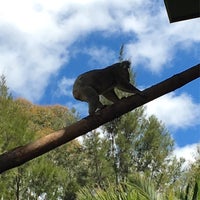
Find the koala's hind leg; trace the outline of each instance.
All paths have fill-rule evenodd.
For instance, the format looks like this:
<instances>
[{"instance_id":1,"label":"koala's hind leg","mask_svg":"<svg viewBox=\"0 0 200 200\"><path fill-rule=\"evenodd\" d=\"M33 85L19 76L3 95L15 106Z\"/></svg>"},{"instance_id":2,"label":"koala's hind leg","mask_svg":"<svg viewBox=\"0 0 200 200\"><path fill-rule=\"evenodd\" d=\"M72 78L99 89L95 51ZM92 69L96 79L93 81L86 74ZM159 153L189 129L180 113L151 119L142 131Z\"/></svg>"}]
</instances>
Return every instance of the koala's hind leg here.
<instances>
[{"instance_id":1,"label":"koala's hind leg","mask_svg":"<svg viewBox=\"0 0 200 200\"><path fill-rule=\"evenodd\" d=\"M90 115L94 113L95 113L95 112L98 108L101 109L104 107L102 103L99 100L99 96L97 92L91 87L85 87L83 90L84 95L85 97L85 101L88 102L89 108L89 113Z\"/></svg>"},{"instance_id":2,"label":"koala's hind leg","mask_svg":"<svg viewBox=\"0 0 200 200\"><path fill-rule=\"evenodd\" d=\"M119 99L114 90L113 88L112 90L110 90L102 94L105 98L114 103L118 101L119 101Z\"/></svg>"}]
</instances>

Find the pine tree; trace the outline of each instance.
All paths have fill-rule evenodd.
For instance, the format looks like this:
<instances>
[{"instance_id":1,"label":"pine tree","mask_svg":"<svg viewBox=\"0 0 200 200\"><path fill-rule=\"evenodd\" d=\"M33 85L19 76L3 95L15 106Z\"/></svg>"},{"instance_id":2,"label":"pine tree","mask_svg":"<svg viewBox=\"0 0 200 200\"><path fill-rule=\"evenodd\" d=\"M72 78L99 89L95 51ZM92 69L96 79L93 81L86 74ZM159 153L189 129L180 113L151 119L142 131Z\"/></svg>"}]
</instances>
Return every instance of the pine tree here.
<instances>
[{"instance_id":1,"label":"pine tree","mask_svg":"<svg viewBox=\"0 0 200 200\"><path fill-rule=\"evenodd\" d=\"M0 99L1 101L7 99L12 99L11 94L9 94L9 89L6 84L6 77L2 74L0 77Z\"/></svg>"},{"instance_id":2,"label":"pine tree","mask_svg":"<svg viewBox=\"0 0 200 200\"><path fill-rule=\"evenodd\" d=\"M24 144L29 141L32 135L27 129L28 123L28 119L25 113L21 109L18 104L15 100L13 100L12 96L9 92L9 89L6 84L6 79L3 74L0 78L0 134L0 151L1 153L16 147L16 146ZM24 167L20 167L10 172L5 174L0 177L0 187L2 191L2 198L9 199L19 199L21 194L24 188L21 184L22 182L22 177L24 173ZM9 193L6 192L9 191Z\"/></svg>"},{"instance_id":3,"label":"pine tree","mask_svg":"<svg viewBox=\"0 0 200 200\"><path fill-rule=\"evenodd\" d=\"M110 122L103 126L108 139L110 139L110 158L112 161L115 174L115 182L117 183L127 181L129 176L135 172L140 172L144 173L155 181L157 188L160 188L165 181L170 181L174 174L172 174L168 180L163 180L162 175L164 173L164 169L168 169L168 164L165 160L170 156L174 146L173 140L168 132L165 128L163 124L154 116L146 117L145 112L145 107L141 107L134 110L111 122ZM121 46L119 58L122 62L123 58L124 45ZM131 81L133 85L135 82L135 77L134 73L130 71ZM117 90L118 97L130 95ZM177 169L180 171L180 168Z\"/></svg>"},{"instance_id":4,"label":"pine tree","mask_svg":"<svg viewBox=\"0 0 200 200\"><path fill-rule=\"evenodd\" d=\"M104 186L105 182L110 179L111 181L113 175L110 161L108 159L108 152L109 144L107 140L98 132L97 131L93 131L90 133L86 134L86 136L84 136L83 143L84 153L86 154L88 171L88 175L90 178L89 184L95 185Z\"/></svg>"}]
</instances>

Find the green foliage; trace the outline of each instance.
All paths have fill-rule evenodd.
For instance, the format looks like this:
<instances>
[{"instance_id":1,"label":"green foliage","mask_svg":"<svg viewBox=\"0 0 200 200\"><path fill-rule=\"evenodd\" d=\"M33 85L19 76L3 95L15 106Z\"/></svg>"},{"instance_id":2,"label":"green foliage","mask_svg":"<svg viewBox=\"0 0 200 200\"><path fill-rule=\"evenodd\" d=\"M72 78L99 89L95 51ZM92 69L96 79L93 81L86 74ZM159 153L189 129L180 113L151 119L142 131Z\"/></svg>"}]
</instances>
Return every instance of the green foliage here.
<instances>
[{"instance_id":1,"label":"green foliage","mask_svg":"<svg viewBox=\"0 0 200 200\"><path fill-rule=\"evenodd\" d=\"M9 93L9 89L6 84L6 77L3 75L1 75L0 78L0 101L9 100L7 99L12 99L11 93L10 95Z\"/></svg>"},{"instance_id":2,"label":"green foliage","mask_svg":"<svg viewBox=\"0 0 200 200\"><path fill-rule=\"evenodd\" d=\"M113 176L112 169L112 165L107 156L108 153L109 143L100 133L96 131L93 131L85 136L84 135L83 142L83 148L85 155L87 155L86 159L88 168L88 175L90 178L90 183L95 184L101 185L104 182L109 178L112 179L112 174Z\"/></svg>"},{"instance_id":3,"label":"green foliage","mask_svg":"<svg viewBox=\"0 0 200 200\"><path fill-rule=\"evenodd\" d=\"M23 112L18 103L12 99L11 95L9 93L8 88L6 85L6 81L4 76L1 76L0 85L0 111L1 109L0 116L0 152L4 152L4 151L24 144L28 141L29 141L31 137L31 133L27 130L28 119L27 115Z\"/></svg>"},{"instance_id":4,"label":"green foliage","mask_svg":"<svg viewBox=\"0 0 200 200\"><path fill-rule=\"evenodd\" d=\"M57 130L69 125L74 122L76 121L76 119L72 113L65 107L59 105L51 106L42 106L34 105L26 100L22 99L18 99L16 100L23 110L25 111L29 118L29 128L36 133L40 137L53 131L53 130Z\"/></svg>"},{"instance_id":5,"label":"green foliage","mask_svg":"<svg viewBox=\"0 0 200 200\"><path fill-rule=\"evenodd\" d=\"M155 181L156 186L161 189L162 186L170 182L175 175L180 172L180 167L176 168L179 172L171 169L169 174L166 170L169 170L169 163L175 163L174 157L170 157L173 147L173 141L170 136L170 135L165 129L163 125L153 116L146 118L144 115L144 108L139 108L132 112L128 113L120 118L110 123L107 123L104 127L107 136L110 140L110 158L113 162L117 170L115 170L116 175L120 181L125 181L129 178L130 173L135 171L144 173ZM162 174L168 173L166 177Z\"/></svg>"},{"instance_id":6,"label":"green foliage","mask_svg":"<svg viewBox=\"0 0 200 200\"><path fill-rule=\"evenodd\" d=\"M119 57L119 62L122 62L124 59L124 44L122 44L120 48Z\"/></svg>"},{"instance_id":7,"label":"green foliage","mask_svg":"<svg viewBox=\"0 0 200 200\"><path fill-rule=\"evenodd\" d=\"M65 108L61 106L49 106L43 107L34 105L23 99L14 100L9 93L9 90L6 84L5 76L1 76L0 85L0 153L4 152L19 146L30 142L36 137L40 137L45 134L49 133L75 121L75 117ZM42 156L42 157L34 160L22 166L9 171L0 176L0 199L36 199L40 197L44 197L50 199L65 198L67 191L67 174L65 169L60 165L56 165L57 160L50 160L51 156ZM74 195L78 188L73 193Z\"/></svg>"},{"instance_id":8,"label":"green foliage","mask_svg":"<svg viewBox=\"0 0 200 200\"><path fill-rule=\"evenodd\" d=\"M118 199L123 200L177 200L199 200L199 187L197 181L192 187L189 185L186 186L185 191L183 191L178 195L170 191L170 192L163 194L162 194L156 190L151 179L144 176L143 175L135 174L134 177L127 182L126 183L122 183L116 186L115 184L107 184L107 188L97 187L85 187L80 190L77 194L77 199L80 200L88 200L92 199L97 200L114 200Z\"/></svg>"},{"instance_id":9,"label":"green foliage","mask_svg":"<svg viewBox=\"0 0 200 200\"><path fill-rule=\"evenodd\" d=\"M29 180L27 184L27 188L30 188L30 193L28 193L27 198L30 196L34 197L35 199L40 197L41 196L45 196L45 199L56 199L63 196L63 191L62 189L66 187L66 184L67 174L65 170L59 166L55 165L52 160L48 159L47 155L37 159L37 162L33 161L32 162L26 170L26 179L30 179ZM59 189L60 186L60 191Z\"/></svg>"},{"instance_id":10,"label":"green foliage","mask_svg":"<svg viewBox=\"0 0 200 200\"><path fill-rule=\"evenodd\" d=\"M150 180L144 177L137 174L136 174L134 178L130 182L124 183L118 184L120 185L109 184L109 186L104 189L98 187L96 188L91 188L87 187L83 188L78 192L77 197L78 200L94 200L109 200L114 200L118 199L123 200L155 200L159 199L161 200L161 197L156 191Z\"/></svg>"},{"instance_id":11,"label":"green foliage","mask_svg":"<svg viewBox=\"0 0 200 200\"><path fill-rule=\"evenodd\" d=\"M169 200L195 200L200 199L199 195L200 173L200 147L198 149L195 162L185 172L181 170L183 160L178 160L171 155L174 145L173 140L163 124L154 116L149 117L145 116L145 108L141 107L107 124L100 129L102 131L93 131L84 136L81 141L75 140L19 167L0 175L0 199L65 199L69 200L82 199L133 199L144 200L148 199ZM0 153L27 143L37 138L68 125L76 121L75 113L62 106L42 106L34 105L30 102L24 99L20 99L14 100L9 92L4 75L0 80ZM121 58L123 58L123 46L121 52Z\"/></svg>"},{"instance_id":12,"label":"green foliage","mask_svg":"<svg viewBox=\"0 0 200 200\"><path fill-rule=\"evenodd\" d=\"M200 198L199 185L200 181L196 182L191 182L191 181L184 187L183 188L178 195L181 200L198 200L200 199L199 196Z\"/></svg>"}]
</instances>

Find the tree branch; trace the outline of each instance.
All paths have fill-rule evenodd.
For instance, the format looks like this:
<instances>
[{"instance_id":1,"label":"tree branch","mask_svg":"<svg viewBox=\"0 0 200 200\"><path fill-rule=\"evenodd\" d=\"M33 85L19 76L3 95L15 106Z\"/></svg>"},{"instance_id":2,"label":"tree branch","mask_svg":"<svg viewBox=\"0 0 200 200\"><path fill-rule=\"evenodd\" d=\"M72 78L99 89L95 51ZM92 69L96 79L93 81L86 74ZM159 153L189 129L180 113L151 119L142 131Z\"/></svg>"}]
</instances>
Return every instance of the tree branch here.
<instances>
[{"instance_id":1,"label":"tree branch","mask_svg":"<svg viewBox=\"0 0 200 200\"><path fill-rule=\"evenodd\" d=\"M54 132L35 141L23 146L14 149L1 155L0 156L0 173L4 172L10 169L21 165L28 161L41 155L76 138L87 133L88 132L122 115L159 97L177 89L194 80L200 77L200 64L198 64L189 69L173 76L169 78L164 81L144 90L143 93L146 97L142 97L138 95L133 95L127 98L121 100L117 103L107 107L104 109L99 111L95 114L91 116L86 117L75 123L58 131Z\"/></svg>"}]
</instances>

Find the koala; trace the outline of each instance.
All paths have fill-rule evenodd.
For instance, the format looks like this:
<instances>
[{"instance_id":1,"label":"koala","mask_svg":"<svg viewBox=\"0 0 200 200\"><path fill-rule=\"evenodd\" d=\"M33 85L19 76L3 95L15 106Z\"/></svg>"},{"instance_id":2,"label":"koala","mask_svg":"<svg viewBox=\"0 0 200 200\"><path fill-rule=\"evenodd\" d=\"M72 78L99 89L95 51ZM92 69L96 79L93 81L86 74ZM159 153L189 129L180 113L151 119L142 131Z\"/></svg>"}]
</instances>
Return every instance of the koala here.
<instances>
[{"instance_id":1,"label":"koala","mask_svg":"<svg viewBox=\"0 0 200 200\"><path fill-rule=\"evenodd\" d=\"M114 90L114 88L116 88L122 91L130 93L136 93L140 95L141 95L141 91L135 87L130 83L130 77L129 70L131 63L128 61L121 61L123 62L116 63L103 69L98 69L89 71L80 75L75 81L73 87L73 95L75 99L82 101L87 102L89 106L89 113L90 115L94 114L97 109L101 109L105 107L106 106L102 104L99 99L99 95L103 96L110 101L114 103L115 103L120 100L116 94Z\"/></svg>"}]
</instances>

